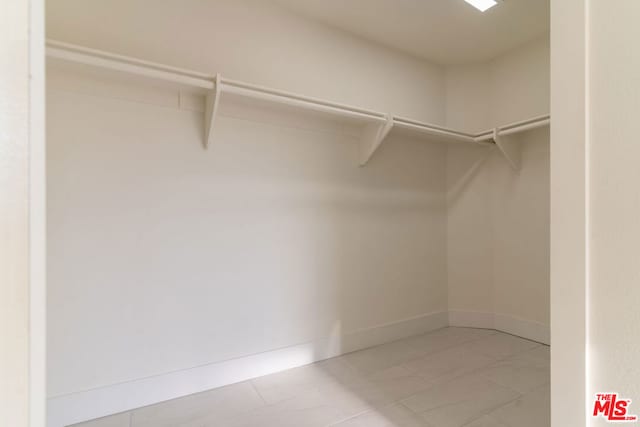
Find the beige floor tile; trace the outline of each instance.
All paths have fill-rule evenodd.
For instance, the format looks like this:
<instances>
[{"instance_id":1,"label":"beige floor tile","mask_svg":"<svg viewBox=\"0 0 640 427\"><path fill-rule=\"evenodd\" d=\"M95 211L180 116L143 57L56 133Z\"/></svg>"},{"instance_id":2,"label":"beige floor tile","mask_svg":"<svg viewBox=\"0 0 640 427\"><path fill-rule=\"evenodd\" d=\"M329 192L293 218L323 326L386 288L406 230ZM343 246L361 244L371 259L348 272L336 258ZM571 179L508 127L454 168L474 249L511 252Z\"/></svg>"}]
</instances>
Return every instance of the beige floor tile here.
<instances>
[{"instance_id":1,"label":"beige floor tile","mask_svg":"<svg viewBox=\"0 0 640 427\"><path fill-rule=\"evenodd\" d=\"M530 360L539 364L550 365L550 347L546 345L540 345L539 347L535 347L534 349L526 351L517 355L517 357L525 359Z\"/></svg>"},{"instance_id":2,"label":"beige floor tile","mask_svg":"<svg viewBox=\"0 0 640 427\"><path fill-rule=\"evenodd\" d=\"M489 366L497 361L496 359L485 355L472 352L466 345L462 345L445 350L441 352L408 362L403 365L411 372L430 382L445 382L457 377L464 375Z\"/></svg>"},{"instance_id":3,"label":"beige floor tile","mask_svg":"<svg viewBox=\"0 0 640 427\"><path fill-rule=\"evenodd\" d=\"M98 419L83 423L73 425L73 427L130 427L130 413L123 413Z\"/></svg>"},{"instance_id":4,"label":"beige floor tile","mask_svg":"<svg viewBox=\"0 0 640 427\"><path fill-rule=\"evenodd\" d=\"M275 403L235 417L226 418L218 416L211 416L198 419L180 427L210 427L214 426L235 427L245 427L257 425L304 426L326 425L330 422L337 422L370 410L375 407L385 405L423 390L429 386L422 378L412 375L403 367L398 366L371 373L367 377L362 376L354 377L349 372L343 383L332 377L330 381L314 370L304 369L296 369L286 375L276 376L264 381L260 381L260 393L267 391L272 398L274 390L281 388L287 390L286 397L284 393L276 394L282 399ZM295 387L288 386L290 380Z\"/></svg>"},{"instance_id":5,"label":"beige floor tile","mask_svg":"<svg viewBox=\"0 0 640 427\"><path fill-rule=\"evenodd\" d=\"M478 372L495 382L506 387L513 389L523 394L550 382L550 369L548 364L523 357L516 356L510 358L504 359Z\"/></svg>"},{"instance_id":6,"label":"beige floor tile","mask_svg":"<svg viewBox=\"0 0 640 427\"><path fill-rule=\"evenodd\" d=\"M483 416L469 423L464 425L464 427L512 427L494 418L489 415L483 415Z\"/></svg>"},{"instance_id":7,"label":"beige floor tile","mask_svg":"<svg viewBox=\"0 0 640 427\"><path fill-rule=\"evenodd\" d=\"M372 405L382 405L397 401L417 393L430 387L431 384L427 381L411 372L406 367L400 366L394 366L368 375L364 381L342 385L343 389L349 390L353 394L358 396Z\"/></svg>"},{"instance_id":8,"label":"beige floor tile","mask_svg":"<svg viewBox=\"0 0 640 427\"><path fill-rule=\"evenodd\" d=\"M405 367L397 366L365 374L355 372L349 368L337 374L335 364L332 374L325 371L325 367L312 365L303 369L298 368L284 373L272 375L255 380L254 383L258 391L268 404L275 404L293 398L318 391L326 393L349 393L371 404L383 404L403 398L429 387L429 383L420 377L408 371Z\"/></svg>"},{"instance_id":9,"label":"beige floor tile","mask_svg":"<svg viewBox=\"0 0 640 427\"><path fill-rule=\"evenodd\" d=\"M491 416L510 426L517 427L546 427L550 426L550 389L547 384L526 394L514 401L497 409L490 413Z\"/></svg>"},{"instance_id":10,"label":"beige floor tile","mask_svg":"<svg viewBox=\"0 0 640 427\"><path fill-rule=\"evenodd\" d=\"M212 420L207 423L185 426L183 427L324 427L336 421L344 418L344 416L337 408L330 406L319 406L306 408L291 412L267 411L255 414L248 415L230 420Z\"/></svg>"},{"instance_id":11,"label":"beige floor tile","mask_svg":"<svg viewBox=\"0 0 640 427\"><path fill-rule=\"evenodd\" d=\"M433 354L461 344L467 343L485 337L496 334L496 331L484 329L468 328L444 328L439 330L407 339L407 343L421 352L425 355Z\"/></svg>"},{"instance_id":12,"label":"beige floor tile","mask_svg":"<svg viewBox=\"0 0 640 427\"><path fill-rule=\"evenodd\" d=\"M377 408L331 426L337 427L434 427L421 417L400 404L394 404L380 408Z\"/></svg>"},{"instance_id":13,"label":"beige floor tile","mask_svg":"<svg viewBox=\"0 0 640 427\"><path fill-rule=\"evenodd\" d=\"M466 328L445 328L431 333L398 341L325 361L147 407L82 424L76 427L323 427L331 425L342 427L362 426L371 427L515 427L527 427L535 425L521 420L543 423L535 427L547 427L548 414L549 347L509 335L487 330Z\"/></svg>"},{"instance_id":14,"label":"beige floor tile","mask_svg":"<svg viewBox=\"0 0 640 427\"><path fill-rule=\"evenodd\" d=\"M328 382L319 382L314 386L299 390L298 394L289 400L299 401L310 398L316 405L325 405L337 407L347 416L352 415L375 406L385 405L407 397L426 389L430 386L428 382L418 376L411 374L405 367L397 366L373 373L365 377L360 377L356 380L352 379L343 383L338 381ZM287 404L288 400L282 400L280 404Z\"/></svg>"},{"instance_id":15,"label":"beige floor tile","mask_svg":"<svg viewBox=\"0 0 640 427\"><path fill-rule=\"evenodd\" d=\"M459 427L504 404L519 397L518 393L512 390L494 383L480 375L473 375L460 377L449 382L437 385L405 400L402 403L413 411L420 414L427 421L437 427Z\"/></svg>"},{"instance_id":16,"label":"beige floor tile","mask_svg":"<svg viewBox=\"0 0 640 427\"><path fill-rule=\"evenodd\" d=\"M327 388L308 389L297 396L272 405L261 407L251 411L230 417L222 417L214 414L193 421L179 427L250 427L255 426L308 427L325 426L369 410L373 407L364 399L343 388L337 387L333 389Z\"/></svg>"},{"instance_id":17,"label":"beige floor tile","mask_svg":"<svg viewBox=\"0 0 640 427\"><path fill-rule=\"evenodd\" d=\"M224 418L247 412L266 405L249 381L235 384L169 401L135 410L132 416L132 427L173 427L213 414L218 417Z\"/></svg>"},{"instance_id":18,"label":"beige floor tile","mask_svg":"<svg viewBox=\"0 0 640 427\"><path fill-rule=\"evenodd\" d=\"M298 396L308 390L314 390L320 387L332 386L344 383L354 384L364 381L364 376L355 371L344 359L339 357L316 363L253 379L252 382L258 392L267 404L274 404Z\"/></svg>"},{"instance_id":19,"label":"beige floor tile","mask_svg":"<svg viewBox=\"0 0 640 427\"><path fill-rule=\"evenodd\" d=\"M364 350L359 351L348 354L342 357L355 369L361 373L366 374L392 367L425 355L424 351L414 347L405 340L402 340Z\"/></svg>"},{"instance_id":20,"label":"beige floor tile","mask_svg":"<svg viewBox=\"0 0 640 427\"><path fill-rule=\"evenodd\" d=\"M541 344L514 336L502 333L498 333L493 335L474 341L466 345L469 351L475 354L480 354L498 359L509 357L521 353L538 348Z\"/></svg>"}]
</instances>

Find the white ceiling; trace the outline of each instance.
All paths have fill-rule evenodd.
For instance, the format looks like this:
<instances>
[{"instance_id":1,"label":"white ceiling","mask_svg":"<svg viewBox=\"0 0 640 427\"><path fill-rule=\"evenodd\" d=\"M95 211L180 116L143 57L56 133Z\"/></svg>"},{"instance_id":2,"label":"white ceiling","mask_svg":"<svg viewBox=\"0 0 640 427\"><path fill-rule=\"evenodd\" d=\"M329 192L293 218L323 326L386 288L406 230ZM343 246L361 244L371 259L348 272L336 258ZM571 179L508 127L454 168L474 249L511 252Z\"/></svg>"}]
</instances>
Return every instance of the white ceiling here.
<instances>
[{"instance_id":1,"label":"white ceiling","mask_svg":"<svg viewBox=\"0 0 640 427\"><path fill-rule=\"evenodd\" d=\"M441 64L456 64L488 60L549 32L549 0L500 0L498 5L482 13L462 0L275 0L295 12L365 38Z\"/></svg>"}]
</instances>

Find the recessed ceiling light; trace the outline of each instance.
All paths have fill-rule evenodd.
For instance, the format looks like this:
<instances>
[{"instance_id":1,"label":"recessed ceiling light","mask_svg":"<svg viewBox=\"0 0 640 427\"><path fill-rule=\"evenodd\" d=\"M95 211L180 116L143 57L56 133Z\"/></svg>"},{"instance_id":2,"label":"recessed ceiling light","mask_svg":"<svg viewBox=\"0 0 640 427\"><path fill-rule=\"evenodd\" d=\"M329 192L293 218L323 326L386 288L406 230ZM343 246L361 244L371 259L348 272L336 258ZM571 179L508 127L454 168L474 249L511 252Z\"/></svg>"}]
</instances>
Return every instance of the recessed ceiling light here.
<instances>
[{"instance_id":1,"label":"recessed ceiling light","mask_svg":"<svg viewBox=\"0 0 640 427\"><path fill-rule=\"evenodd\" d=\"M482 12L483 12L496 5L498 3L494 0L464 0L469 4L470 4Z\"/></svg>"}]
</instances>

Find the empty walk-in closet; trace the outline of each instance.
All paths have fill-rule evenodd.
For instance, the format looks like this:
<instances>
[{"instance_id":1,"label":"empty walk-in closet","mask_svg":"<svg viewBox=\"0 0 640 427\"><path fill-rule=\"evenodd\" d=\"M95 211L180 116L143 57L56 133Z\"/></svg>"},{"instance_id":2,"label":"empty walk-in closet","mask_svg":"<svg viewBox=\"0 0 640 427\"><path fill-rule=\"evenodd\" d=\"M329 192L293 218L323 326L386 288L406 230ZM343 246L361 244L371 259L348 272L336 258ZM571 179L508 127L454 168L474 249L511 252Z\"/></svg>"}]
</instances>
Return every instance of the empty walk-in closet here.
<instances>
[{"instance_id":1,"label":"empty walk-in closet","mask_svg":"<svg viewBox=\"0 0 640 427\"><path fill-rule=\"evenodd\" d=\"M120 0L106 1L48 0L46 5L47 269L47 422L49 426L121 427L314 426L541 427L550 426L550 155L550 75L549 2L545 0L263 0Z\"/></svg>"}]
</instances>

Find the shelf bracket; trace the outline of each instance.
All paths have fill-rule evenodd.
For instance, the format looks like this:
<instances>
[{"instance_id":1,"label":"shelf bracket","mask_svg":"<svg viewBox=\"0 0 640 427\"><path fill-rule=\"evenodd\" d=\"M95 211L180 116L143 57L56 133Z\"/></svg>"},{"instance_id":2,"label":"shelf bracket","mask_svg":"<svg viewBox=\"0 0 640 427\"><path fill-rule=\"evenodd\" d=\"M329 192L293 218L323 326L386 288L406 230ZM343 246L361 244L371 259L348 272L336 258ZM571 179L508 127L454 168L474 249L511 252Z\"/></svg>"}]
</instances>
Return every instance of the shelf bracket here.
<instances>
[{"instance_id":1,"label":"shelf bracket","mask_svg":"<svg viewBox=\"0 0 640 427\"><path fill-rule=\"evenodd\" d=\"M362 166L366 165L376 151L380 146L394 125L394 121L392 116L387 114L385 117L385 122L379 123L367 124L364 129L361 138L359 146L359 165Z\"/></svg>"},{"instance_id":2,"label":"shelf bracket","mask_svg":"<svg viewBox=\"0 0 640 427\"><path fill-rule=\"evenodd\" d=\"M204 146L206 150L213 138L213 128L218 111L218 107L221 95L222 81L221 75L218 73L215 78L215 87L206 94L206 104L204 121L205 125L204 140Z\"/></svg>"},{"instance_id":3,"label":"shelf bracket","mask_svg":"<svg viewBox=\"0 0 640 427\"><path fill-rule=\"evenodd\" d=\"M493 133L493 139L496 145L514 171L518 172L521 167L521 148L517 141L514 141L512 137L500 135L499 128L494 128Z\"/></svg>"}]
</instances>

